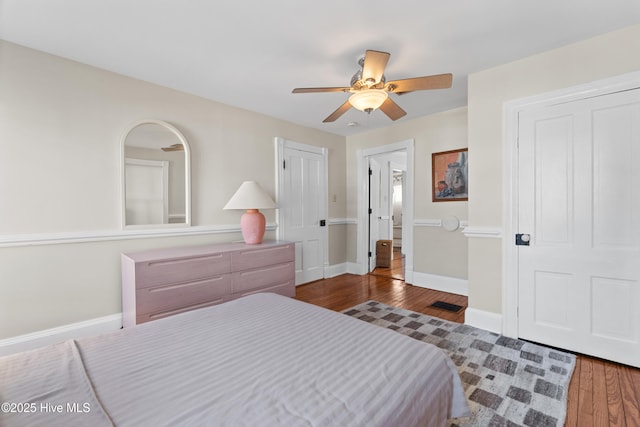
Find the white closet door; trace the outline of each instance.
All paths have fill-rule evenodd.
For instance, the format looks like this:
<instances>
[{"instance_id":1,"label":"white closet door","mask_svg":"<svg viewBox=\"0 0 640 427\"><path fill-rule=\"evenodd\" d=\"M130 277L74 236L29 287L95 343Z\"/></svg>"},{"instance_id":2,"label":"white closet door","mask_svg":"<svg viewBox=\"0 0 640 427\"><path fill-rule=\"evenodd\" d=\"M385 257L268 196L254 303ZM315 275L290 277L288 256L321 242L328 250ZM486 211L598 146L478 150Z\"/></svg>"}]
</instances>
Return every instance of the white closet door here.
<instances>
[{"instance_id":1,"label":"white closet door","mask_svg":"<svg viewBox=\"0 0 640 427\"><path fill-rule=\"evenodd\" d=\"M280 189L278 204L281 222L280 238L286 240L295 242L296 285L324 278L325 242L324 229L321 225L321 221L326 221L326 212L325 187L326 183L325 160L321 149L317 147L309 147L305 150L305 145L286 141L284 145Z\"/></svg>"},{"instance_id":2,"label":"white closet door","mask_svg":"<svg viewBox=\"0 0 640 427\"><path fill-rule=\"evenodd\" d=\"M518 246L519 335L523 338L640 367L640 219L640 90L636 89L532 110L521 113L519 128L519 180L518 223L519 232L530 236L530 246Z\"/></svg>"}]
</instances>

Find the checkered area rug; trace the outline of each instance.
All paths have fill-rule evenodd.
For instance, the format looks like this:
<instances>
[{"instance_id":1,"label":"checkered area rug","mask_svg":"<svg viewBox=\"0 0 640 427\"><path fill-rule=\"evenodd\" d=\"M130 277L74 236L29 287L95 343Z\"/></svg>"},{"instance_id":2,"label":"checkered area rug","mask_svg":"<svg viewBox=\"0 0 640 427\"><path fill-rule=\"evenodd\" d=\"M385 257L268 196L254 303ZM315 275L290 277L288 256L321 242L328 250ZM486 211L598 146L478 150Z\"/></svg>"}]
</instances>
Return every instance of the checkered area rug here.
<instances>
[{"instance_id":1,"label":"checkered area rug","mask_svg":"<svg viewBox=\"0 0 640 427\"><path fill-rule=\"evenodd\" d=\"M521 340L508 338L488 331L387 305L374 301L369 301L344 311L348 315L396 331L422 341L436 345L448 354L458 369L472 413L470 418L450 420L449 427L466 426L529 426L534 427L563 426L566 417L567 393L569 382L575 366L575 356L571 354Z\"/></svg>"}]
</instances>

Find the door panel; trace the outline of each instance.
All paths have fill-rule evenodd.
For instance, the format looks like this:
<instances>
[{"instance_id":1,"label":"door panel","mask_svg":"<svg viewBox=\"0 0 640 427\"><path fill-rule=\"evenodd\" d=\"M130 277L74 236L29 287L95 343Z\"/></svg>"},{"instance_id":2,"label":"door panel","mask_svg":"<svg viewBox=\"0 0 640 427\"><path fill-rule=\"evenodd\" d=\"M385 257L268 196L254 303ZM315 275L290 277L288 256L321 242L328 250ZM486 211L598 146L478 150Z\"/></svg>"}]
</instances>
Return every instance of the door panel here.
<instances>
[{"instance_id":1,"label":"door panel","mask_svg":"<svg viewBox=\"0 0 640 427\"><path fill-rule=\"evenodd\" d=\"M593 112L594 149L594 246L600 248L624 248L638 250L638 239L637 226L634 222L634 216L639 214L638 197L628 197L638 192L638 164L633 162L638 160L637 151L637 127L635 131L636 140L633 139L634 129L638 124L633 123L635 111L635 120L638 119L637 107L627 105L597 110Z\"/></svg>"},{"instance_id":2,"label":"door panel","mask_svg":"<svg viewBox=\"0 0 640 427\"><path fill-rule=\"evenodd\" d=\"M640 366L640 261L640 172L640 90L636 89L552 106L541 107L521 113L519 125L518 227L520 233L531 234L530 246L518 246L519 335L524 338L633 365Z\"/></svg>"},{"instance_id":3,"label":"door panel","mask_svg":"<svg viewBox=\"0 0 640 427\"><path fill-rule=\"evenodd\" d=\"M572 275L566 273L542 271L536 271L534 279L534 297L533 301L537 303L534 308L535 312L535 323L561 329L570 330L571 326L569 322L568 312L565 305L571 293Z\"/></svg>"},{"instance_id":4,"label":"door panel","mask_svg":"<svg viewBox=\"0 0 640 427\"><path fill-rule=\"evenodd\" d=\"M572 183L572 174L570 156L572 149L572 121L570 117L563 117L554 119L537 122L535 130L537 134L535 149L535 181L536 200L541 202L535 204L536 236L538 245L565 246L569 244L571 239L571 231L569 225L569 219L572 215L572 204L570 198Z\"/></svg>"},{"instance_id":5,"label":"door panel","mask_svg":"<svg viewBox=\"0 0 640 427\"><path fill-rule=\"evenodd\" d=\"M615 338L628 341L633 343L634 337L633 335L634 329L633 325L627 322L627 313L634 311L633 302L633 292L634 282L632 281L603 277L593 277L591 284L591 299L599 304L594 304L592 316L592 334L604 338Z\"/></svg>"}]
</instances>

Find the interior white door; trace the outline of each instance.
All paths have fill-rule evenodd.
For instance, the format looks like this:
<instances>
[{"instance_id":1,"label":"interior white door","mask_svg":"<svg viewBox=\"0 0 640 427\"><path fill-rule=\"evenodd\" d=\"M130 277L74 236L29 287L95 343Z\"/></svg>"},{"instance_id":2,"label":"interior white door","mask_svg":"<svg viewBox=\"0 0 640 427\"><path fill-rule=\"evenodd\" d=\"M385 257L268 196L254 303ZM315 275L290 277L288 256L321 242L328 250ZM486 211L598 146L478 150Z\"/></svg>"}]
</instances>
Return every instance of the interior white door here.
<instances>
[{"instance_id":1,"label":"interior white door","mask_svg":"<svg viewBox=\"0 0 640 427\"><path fill-rule=\"evenodd\" d=\"M382 240L392 240L392 194L393 172L390 166L390 162L387 160L381 163L378 208L378 226L379 230L378 234L378 238Z\"/></svg>"},{"instance_id":2,"label":"interior white door","mask_svg":"<svg viewBox=\"0 0 640 427\"><path fill-rule=\"evenodd\" d=\"M635 89L526 111L519 115L518 232L530 236L529 245L518 246L518 327L519 337L640 367L640 223L640 89Z\"/></svg>"},{"instance_id":3,"label":"interior white door","mask_svg":"<svg viewBox=\"0 0 640 427\"><path fill-rule=\"evenodd\" d=\"M294 149L291 144L286 144L283 151L282 180L278 203L280 212L281 224L281 239L295 242L296 285L324 278L324 245L323 228L320 221L327 221L324 217L326 209L324 205L326 178L323 154L317 150L307 151L301 148L301 144L296 144Z\"/></svg>"},{"instance_id":4,"label":"interior white door","mask_svg":"<svg viewBox=\"0 0 640 427\"><path fill-rule=\"evenodd\" d=\"M371 157L369 160L369 216L369 251L370 255L369 260L369 272L373 271L376 267L376 252L377 242L379 239L380 227L379 223L381 218L380 203L381 175L381 167L378 161Z\"/></svg>"}]
</instances>

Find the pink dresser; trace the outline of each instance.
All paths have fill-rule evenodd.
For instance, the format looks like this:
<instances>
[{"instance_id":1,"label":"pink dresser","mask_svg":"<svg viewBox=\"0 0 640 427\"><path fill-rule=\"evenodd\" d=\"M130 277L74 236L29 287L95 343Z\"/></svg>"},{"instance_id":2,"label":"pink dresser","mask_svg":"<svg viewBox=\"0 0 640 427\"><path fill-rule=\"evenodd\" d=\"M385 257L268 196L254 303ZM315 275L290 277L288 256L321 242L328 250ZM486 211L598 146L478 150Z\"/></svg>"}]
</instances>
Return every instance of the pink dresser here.
<instances>
[{"instance_id":1,"label":"pink dresser","mask_svg":"<svg viewBox=\"0 0 640 427\"><path fill-rule=\"evenodd\" d=\"M190 310L218 304L257 292L273 292L291 297L295 296L294 244L290 242L279 242L273 241L255 245L240 243L230 243L160 249L134 253L122 254L123 327L127 327Z\"/></svg>"}]
</instances>

